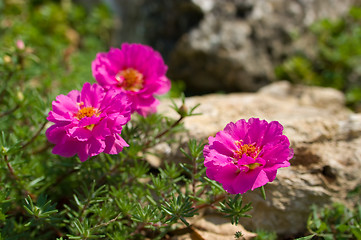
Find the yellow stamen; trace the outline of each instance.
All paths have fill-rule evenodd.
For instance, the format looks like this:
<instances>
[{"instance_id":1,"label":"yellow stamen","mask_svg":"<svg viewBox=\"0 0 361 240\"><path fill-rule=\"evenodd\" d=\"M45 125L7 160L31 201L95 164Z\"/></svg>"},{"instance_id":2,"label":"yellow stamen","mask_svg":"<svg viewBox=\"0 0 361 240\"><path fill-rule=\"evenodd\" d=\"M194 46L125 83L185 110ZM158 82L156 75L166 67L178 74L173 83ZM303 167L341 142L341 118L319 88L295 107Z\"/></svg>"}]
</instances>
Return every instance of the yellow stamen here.
<instances>
[{"instance_id":1,"label":"yellow stamen","mask_svg":"<svg viewBox=\"0 0 361 240\"><path fill-rule=\"evenodd\" d=\"M242 141L236 141L235 143L238 148L238 150L234 151L235 155L235 157L241 158L243 155L244 154L255 159L259 154L260 152L260 148L255 145L255 143L251 144L243 144Z\"/></svg>"},{"instance_id":2,"label":"yellow stamen","mask_svg":"<svg viewBox=\"0 0 361 240\"><path fill-rule=\"evenodd\" d=\"M259 154L261 149L254 143L252 144L243 144L243 142L241 141L236 141L235 143L238 148L238 149L234 151L234 157L233 157L235 164L237 164L239 159L241 159L244 154L254 159L256 159L257 158ZM243 166L247 166L250 170L252 170L260 166L261 166L261 164L256 162L247 165L243 165Z\"/></svg>"},{"instance_id":3,"label":"yellow stamen","mask_svg":"<svg viewBox=\"0 0 361 240\"><path fill-rule=\"evenodd\" d=\"M76 115L76 119L77 118L80 120L85 117L92 117L92 116L97 114L97 110L95 108L91 107L83 107L85 108L81 108Z\"/></svg>"},{"instance_id":4,"label":"yellow stamen","mask_svg":"<svg viewBox=\"0 0 361 240\"><path fill-rule=\"evenodd\" d=\"M126 69L121 71L117 73L117 75L115 77L119 82L118 86L122 88L127 91L138 91L142 89L143 87L144 79L143 74L136 70L132 68L128 68Z\"/></svg>"}]
</instances>

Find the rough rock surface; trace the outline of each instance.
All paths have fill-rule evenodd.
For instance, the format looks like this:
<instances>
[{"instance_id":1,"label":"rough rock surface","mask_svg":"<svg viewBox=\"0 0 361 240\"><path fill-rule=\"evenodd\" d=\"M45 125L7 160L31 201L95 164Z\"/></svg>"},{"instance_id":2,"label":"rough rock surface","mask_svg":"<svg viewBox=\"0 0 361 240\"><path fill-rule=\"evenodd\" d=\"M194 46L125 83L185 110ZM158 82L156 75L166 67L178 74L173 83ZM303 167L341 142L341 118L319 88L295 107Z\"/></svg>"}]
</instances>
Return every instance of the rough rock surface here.
<instances>
[{"instance_id":1,"label":"rough rock surface","mask_svg":"<svg viewBox=\"0 0 361 240\"><path fill-rule=\"evenodd\" d=\"M348 110L344 105L344 97L340 92L328 88L293 86L286 82L278 82L263 88L256 93L216 94L187 98L185 103L190 107L200 103L198 110L203 115L191 117L185 120L185 126L189 131L190 138L204 139L223 129L227 123L236 121L242 118L258 117L262 119L279 121L284 127L284 133L288 136L296 154L291 161L291 167L279 170L276 180L265 187L268 200L263 200L258 189L245 194L245 200L253 202L252 220L244 219L242 223L247 229L253 231L259 228L271 231L275 231L282 236L288 236L305 231L307 218L312 204L323 205L336 201L352 204L352 199L346 199L347 193L361 183L360 169L361 165L361 114L356 114ZM159 111L172 115L168 102L162 102Z\"/></svg>"},{"instance_id":2,"label":"rough rock surface","mask_svg":"<svg viewBox=\"0 0 361 240\"><path fill-rule=\"evenodd\" d=\"M203 10L204 16L200 24L182 37L174 50L170 63L170 76L174 79L183 79L189 87L195 91L211 92L223 90L230 91L254 91L265 85L274 79L274 69L285 57L298 50L309 51L311 45L315 43L314 39L305 32L308 26L316 20L323 18L334 18L345 14L352 5L360 0L346 0L342 1L332 0L298 0L292 1L284 0L192 0Z\"/></svg>"},{"instance_id":3,"label":"rough rock surface","mask_svg":"<svg viewBox=\"0 0 361 240\"><path fill-rule=\"evenodd\" d=\"M242 232L243 239L246 240L254 238L257 235L248 231L241 226L240 225L236 226L231 224L227 219L218 215L210 214L208 215L199 217L195 219L191 222L192 226L189 231L189 233L184 234L180 234L173 237L172 240L187 240L192 239L200 240L204 239L209 240L235 240L234 234L238 231Z\"/></svg>"}]
</instances>

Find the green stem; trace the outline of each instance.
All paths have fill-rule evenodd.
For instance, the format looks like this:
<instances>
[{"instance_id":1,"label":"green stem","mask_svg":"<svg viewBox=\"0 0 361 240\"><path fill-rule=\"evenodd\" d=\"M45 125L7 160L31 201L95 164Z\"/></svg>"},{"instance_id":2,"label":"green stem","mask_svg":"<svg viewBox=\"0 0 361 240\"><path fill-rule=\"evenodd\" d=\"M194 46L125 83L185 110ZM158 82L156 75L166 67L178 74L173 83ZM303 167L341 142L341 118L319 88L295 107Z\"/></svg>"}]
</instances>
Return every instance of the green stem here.
<instances>
[{"instance_id":1,"label":"green stem","mask_svg":"<svg viewBox=\"0 0 361 240\"><path fill-rule=\"evenodd\" d=\"M2 113L0 113L0 117L3 117L9 115L15 111L20 107L20 105L16 105L15 107L9 110Z\"/></svg>"},{"instance_id":2,"label":"green stem","mask_svg":"<svg viewBox=\"0 0 361 240\"><path fill-rule=\"evenodd\" d=\"M266 195L264 187L265 186L261 186L260 188L262 195L263 199L266 200Z\"/></svg>"},{"instance_id":3,"label":"green stem","mask_svg":"<svg viewBox=\"0 0 361 240\"><path fill-rule=\"evenodd\" d=\"M27 141L29 142L27 142L20 147L20 151L21 150L25 148L29 145L39 136L41 132L45 127L45 126L47 123L47 121L45 121L38 130L33 136L32 138Z\"/></svg>"},{"instance_id":4,"label":"green stem","mask_svg":"<svg viewBox=\"0 0 361 240\"><path fill-rule=\"evenodd\" d=\"M197 159L195 158L193 158L193 167L192 182L192 187L193 197L196 197L196 181L195 176L197 173Z\"/></svg>"},{"instance_id":5,"label":"green stem","mask_svg":"<svg viewBox=\"0 0 361 240\"><path fill-rule=\"evenodd\" d=\"M154 139L158 139L162 137L166 134L172 129L178 125L184 118L183 116L179 116L181 117L176 121L168 128L154 137ZM147 148L148 148L152 141L150 140L148 140L144 145L145 150Z\"/></svg>"},{"instance_id":6,"label":"green stem","mask_svg":"<svg viewBox=\"0 0 361 240\"><path fill-rule=\"evenodd\" d=\"M4 160L6 164L9 171L10 175L13 180L16 187L22 195L26 196L30 196L33 199L37 198L34 195L27 190L26 190L24 185L22 184L20 179L15 173L15 172L8 159L8 156L6 155L4 155Z\"/></svg>"},{"instance_id":7,"label":"green stem","mask_svg":"<svg viewBox=\"0 0 361 240\"><path fill-rule=\"evenodd\" d=\"M6 155L4 155L4 160L8 168L9 172L11 176L14 180L19 181L19 179L15 173L13 168L10 163L8 159L8 156Z\"/></svg>"},{"instance_id":8,"label":"green stem","mask_svg":"<svg viewBox=\"0 0 361 240\"><path fill-rule=\"evenodd\" d=\"M202 209L204 208L213 206L214 204L221 201L227 197L225 196L229 195L226 193L224 194L222 194L216 197L211 203L207 203L195 206L194 208L197 209Z\"/></svg>"},{"instance_id":9,"label":"green stem","mask_svg":"<svg viewBox=\"0 0 361 240\"><path fill-rule=\"evenodd\" d=\"M93 230L97 228L106 226L113 222L114 222L120 217L122 213L120 212L116 217L112 219L107 222L99 224L91 228L91 230Z\"/></svg>"}]
</instances>

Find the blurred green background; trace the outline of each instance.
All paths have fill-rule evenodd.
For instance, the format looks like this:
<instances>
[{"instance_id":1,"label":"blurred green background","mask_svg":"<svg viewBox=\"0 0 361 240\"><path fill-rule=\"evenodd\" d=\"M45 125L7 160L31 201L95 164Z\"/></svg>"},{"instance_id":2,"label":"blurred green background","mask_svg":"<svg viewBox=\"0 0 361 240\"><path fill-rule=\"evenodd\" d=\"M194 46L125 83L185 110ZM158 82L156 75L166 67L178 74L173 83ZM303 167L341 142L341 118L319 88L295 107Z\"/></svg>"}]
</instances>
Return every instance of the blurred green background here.
<instances>
[{"instance_id":1,"label":"blurred green background","mask_svg":"<svg viewBox=\"0 0 361 240\"><path fill-rule=\"evenodd\" d=\"M14 58L15 45L17 40L23 41L26 48L22 54L25 55L23 59L26 69L24 80L44 93L51 93L53 96L75 88L79 88L85 81L93 81L91 70L91 62L95 57L96 53L100 51L107 51L112 27L112 17L108 8L103 5L94 6L91 11L87 11L84 7L74 4L70 1L41 1L37 0L23 1L18 1L0 0L0 60L1 67L11 68L16 59L6 62L7 56ZM5 77L0 75L3 82Z\"/></svg>"},{"instance_id":2,"label":"blurred green background","mask_svg":"<svg viewBox=\"0 0 361 240\"><path fill-rule=\"evenodd\" d=\"M359 112L361 111L361 8L357 7L352 7L347 16L334 20L325 19L315 22L309 29L317 39L317 44L309 47L313 49L314 54L310 56L302 52L296 54L287 58L284 63L275 69L276 78L289 80L294 83L298 83L310 85L315 85L335 88L345 93L348 106Z\"/></svg>"}]
</instances>

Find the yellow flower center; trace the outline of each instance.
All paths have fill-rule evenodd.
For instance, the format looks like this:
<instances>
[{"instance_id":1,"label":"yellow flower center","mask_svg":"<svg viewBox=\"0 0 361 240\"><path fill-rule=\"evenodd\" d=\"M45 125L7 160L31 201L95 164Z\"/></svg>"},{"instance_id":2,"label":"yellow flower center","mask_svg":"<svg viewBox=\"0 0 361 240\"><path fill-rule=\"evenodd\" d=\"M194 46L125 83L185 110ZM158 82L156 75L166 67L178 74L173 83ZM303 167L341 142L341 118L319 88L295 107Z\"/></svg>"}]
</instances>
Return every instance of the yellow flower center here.
<instances>
[{"instance_id":1,"label":"yellow flower center","mask_svg":"<svg viewBox=\"0 0 361 240\"><path fill-rule=\"evenodd\" d=\"M76 115L76 118L80 120L84 118L85 117L91 117L97 114L97 110L95 108L91 107L83 107L85 108L81 108Z\"/></svg>"},{"instance_id":2,"label":"yellow flower center","mask_svg":"<svg viewBox=\"0 0 361 240\"><path fill-rule=\"evenodd\" d=\"M75 116L79 121L85 117L90 117L95 116L93 115L99 116L99 113L100 114L96 108L92 107L82 107ZM90 125L84 127L90 130L92 130L93 129L95 125L94 124L90 124ZM81 102L79 105L80 106L84 105L85 104Z\"/></svg>"},{"instance_id":3,"label":"yellow flower center","mask_svg":"<svg viewBox=\"0 0 361 240\"><path fill-rule=\"evenodd\" d=\"M118 86L122 88L127 91L138 91L143 88L143 84L144 80L143 74L136 70L132 68L128 68L126 69L121 71L117 73L117 75L115 77L119 82Z\"/></svg>"},{"instance_id":4,"label":"yellow flower center","mask_svg":"<svg viewBox=\"0 0 361 240\"><path fill-rule=\"evenodd\" d=\"M238 149L234 151L234 155L233 157L235 161L235 163L238 163L238 160L241 159L244 154L254 159L256 159L257 158L259 154L261 149L254 143L250 144L243 144L243 142L241 141L236 141L235 143L238 148ZM242 166L246 166L251 170L252 170L260 166L262 164L258 163L251 163L253 164L244 165Z\"/></svg>"},{"instance_id":5,"label":"yellow flower center","mask_svg":"<svg viewBox=\"0 0 361 240\"><path fill-rule=\"evenodd\" d=\"M243 155L244 154L255 159L258 155L260 151L260 148L255 145L255 143L251 144L243 144L242 141L236 141L235 143L238 148L234 153L236 158L241 158Z\"/></svg>"}]
</instances>

